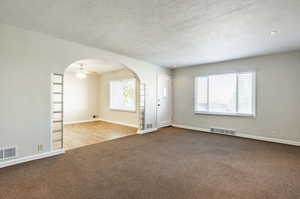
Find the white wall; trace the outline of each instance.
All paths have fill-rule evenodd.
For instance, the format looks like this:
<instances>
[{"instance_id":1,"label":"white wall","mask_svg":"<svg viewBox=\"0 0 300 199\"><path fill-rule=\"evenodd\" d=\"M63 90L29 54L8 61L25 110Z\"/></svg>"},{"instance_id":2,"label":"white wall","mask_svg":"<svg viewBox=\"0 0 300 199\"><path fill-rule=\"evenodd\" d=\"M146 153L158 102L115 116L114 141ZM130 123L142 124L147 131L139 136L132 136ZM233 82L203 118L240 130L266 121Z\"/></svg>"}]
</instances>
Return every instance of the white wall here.
<instances>
[{"instance_id":1,"label":"white wall","mask_svg":"<svg viewBox=\"0 0 300 199\"><path fill-rule=\"evenodd\" d=\"M243 59L215 64L202 65L176 69L173 72L173 103L173 124L187 125L200 128L221 127L236 129L238 132L251 135L296 141L300 142L300 91L299 87L300 83L300 51L288 53L257 57L247 59ZM220 73L249 71L254 69L257 73L257 118L221 116L195 115L193 106L194 92L194 76Z\"/></svg>"},{"instance_id":2,"label":"white wall","mask_svg":"<svg viewBox=\"0 0 300 199\"><path fill-rule=\"evenodd\" d=\"M93 120L93 115L99 116L94 120L100 119L106 121L108 121L126 124L133 126L139 127L140 122L139 121L139 88L140 84L139 79L137 79L134 73L127 69L123 69L114 71L102 73L98 75L87 75L87 78L82 79L76 78L76 73L72 72L66 72L64 75L64 120L65 124L74 123L78 122L85 121ZM111 80L129 79L130 78L134 78L137 80L136 87L136 111L132 112L113 110L110 109L110 91L109 84Z\"/></svg>"},{"instance_id":3,"label":"white wall","mask_svg":"<svg viewBox=\"0 0 300 199\"><path fill-rule=\"evenodd\" d=\"M0 72L1 76L0 81L0 147L8 145L17 145L19 150L19 157L21 157L37 154L37 145L40 144L44 145L44 152L50 151L50 94L50 74L54 72L63 73L67 66L76 61L86 59L101 59L119 62L131 69L139 76L142 82L146 84L146 123L151 123L156 124L157 75L161 73L169 73L169 70L158 66L124 56L119 55L106 51L55 38L51 36L3 24L0 24Z\"/></svg>"},{"instance_id":4,"label":"white wall","mask_svg":"<svg viewBox=\"0 0 300 199\"><path fill-rule=\"evenodd\" d=\"M66 72L64 75L64 123L71 123L80 121L93 120L93 115L99 116L100 103L101 103L99 96L99 88L100 90L99 80L100 80L98 75L87 75L87 78L82 79L76 78L76 73L70 72Z\"/></svg>"},{"instance_id":5,"label":"white wall","mask_svg":"<svg viewBox=\"0 0 300 199\"><path fill-rule=\"evenodd\" d=\"M140 122L139 121L139 102L140 98L139 93L140 83L139 81L132 72L126 69L121 69L123 70L120 70L104 73L101 74L99 83L100 87L100 111L99 113L100 119L111 121L128 124L132 126L140 127L139 126ZM113 110L110 109L110 89L109 85L111 80L131 79L129 78L136 78L136 111L134 112L123 111Z\"/></svg>"}]
</instances>

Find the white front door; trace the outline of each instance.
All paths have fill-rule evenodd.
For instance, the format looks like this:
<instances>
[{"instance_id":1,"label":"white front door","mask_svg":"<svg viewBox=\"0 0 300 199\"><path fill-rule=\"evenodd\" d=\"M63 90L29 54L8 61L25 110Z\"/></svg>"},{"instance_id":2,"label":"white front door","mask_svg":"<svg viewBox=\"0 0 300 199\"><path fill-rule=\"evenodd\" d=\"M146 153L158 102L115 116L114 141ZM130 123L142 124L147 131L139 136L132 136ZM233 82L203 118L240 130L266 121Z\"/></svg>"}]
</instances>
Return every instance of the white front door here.
<instances>
[{"instance_id":1,"label":"white front door","mask_svg":"<svg viewBox=\"0 0 300 199\"><path fill-rule=\"evenodd\" d=\"M158 92L157 107L158 127L163 127L171 125L171 110L172 106L171 99L171 80L170 76L166 75L159 75L158 80Z\"/></svg>"}]
</instances>

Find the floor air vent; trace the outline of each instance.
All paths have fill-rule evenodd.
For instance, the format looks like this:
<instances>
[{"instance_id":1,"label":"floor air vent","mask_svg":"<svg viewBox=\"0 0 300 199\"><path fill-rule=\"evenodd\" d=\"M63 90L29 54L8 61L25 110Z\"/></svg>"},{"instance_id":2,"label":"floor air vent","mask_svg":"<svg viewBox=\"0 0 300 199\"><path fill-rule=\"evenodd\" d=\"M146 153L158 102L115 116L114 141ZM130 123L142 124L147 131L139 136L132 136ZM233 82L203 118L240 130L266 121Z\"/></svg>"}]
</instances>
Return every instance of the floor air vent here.
<instances>
[{"instance_id":1,"label":"floor air vent","mask_svg":"<svg viewBox=\"0 0 300 199\"><path fill-rule=\"evenodd\" d=\"M230 135L235 135L236 131L231 129L216 128L212 128L210 129L212 133L216 133Z\"/></svg>"},{"instance_id":2,"label":"floor air vent","mask_svg":"<svg viewBox=\"0 0 300 199\"><path fill-rule=\"evenodd\" d=\"M13 158L17 156L17 151L16 147L10 147L8 148L0 149L0 160L4 160Z\"/></svg>"}]
</instances>

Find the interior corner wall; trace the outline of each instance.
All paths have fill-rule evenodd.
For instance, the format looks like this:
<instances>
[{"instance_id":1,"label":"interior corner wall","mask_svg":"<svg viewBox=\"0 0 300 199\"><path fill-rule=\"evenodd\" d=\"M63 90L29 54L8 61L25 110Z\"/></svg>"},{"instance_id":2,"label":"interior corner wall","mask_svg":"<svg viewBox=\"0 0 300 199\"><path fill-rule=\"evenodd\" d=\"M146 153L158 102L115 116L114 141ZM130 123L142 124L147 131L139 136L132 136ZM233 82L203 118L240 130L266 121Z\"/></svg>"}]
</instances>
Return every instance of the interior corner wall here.
<instances>
[{"instance_id":1,"label":"interior corner wall","mask_svg":"<svg viewBox=\"0 0 300 199\"><path fill-rule=\"evenodd\" d=\"M300 91L299 87L300 83L300 51L243 59L214 64L208 64L183 68L178 68L173 71L173 124L182 125L204 129L208 129L211 127L217 127L235 129L240 133L255 136L300 142ZM257 89L256 94L256 118L245 117L223 116L204 115L194 114L194 77L202 75L236 72L254 71L256 71L256 85Z\"/></svg>"},{"instance_id":2,"label":"interior corner wall","mask_svg":"<svg viewBox=\"0 0 300 199\"><path fill-rule=\"evenodd\" d=\"M100 95L99 91L100 85L99 86L100 75L87 75L87 77L83 79L76 78L76 73L72 72L66 72L64 75L64 124L73 123L84 121L89 121L94 119L93 116L99 116L99 109L101 101L100 100Z\"/></svg>"},{"instance_id":3,"label":"interior corner wall","mask_svg":"<svg viewBox=\"0 0 300 199\"><path fill-rule=\"evenodd\" d=\"M140 82L132 72L127 69L123 69L114 71L108 72L106 72L101 74L99 79L100 103L99 116L100 120L109 121L119 123L127 124L131 126L134 126L138 128L140 123L139 110L139 106L140 98L139 93L140 89ZM127 111L113 110L110 109L110 81L113 80L129 79L131 78L135 78L136 80L136 111L134 112Z\"/></svg>"},{"instance_id":4,"label":"interior corner wall","mask_svg":"<svg viewBox=\"0 0 300 199\"><path fill-rule=\"evenodd\" d=\"M51 107L50 92L51 73L55 72L60 73L64 73L65 69L72 63L79 60L88 59L92 59L107 60L120 63L136 73L140 79L146 86L146 95L145 118L146 123L157 125L156 117L157 83L157 75L161 73L171 73L168 69L142 61L103 50L56 38L48 35L27 30L4 24L0 24L0 58L1 62L0 71L1 76L0 81L0 147L10 146L8 145L18 146L18 158L34 155L38 153L37 146L42 144L45 152L51 151L50 129L51 125L51 116L50 111Z\"/></svg>"}]
</instances>

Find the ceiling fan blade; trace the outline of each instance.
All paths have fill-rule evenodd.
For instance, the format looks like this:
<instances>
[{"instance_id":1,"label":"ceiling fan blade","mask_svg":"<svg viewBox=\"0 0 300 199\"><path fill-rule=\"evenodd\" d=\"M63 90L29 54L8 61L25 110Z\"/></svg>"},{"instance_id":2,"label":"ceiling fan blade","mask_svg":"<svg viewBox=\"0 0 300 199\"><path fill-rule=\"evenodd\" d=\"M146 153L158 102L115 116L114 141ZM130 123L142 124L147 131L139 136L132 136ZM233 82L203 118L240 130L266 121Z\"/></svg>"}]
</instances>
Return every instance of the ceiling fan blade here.
<instances>
[{"instance_id":1,"label":"ceiling fan blade","mask_svg":"<svg viewBox=\"0 0 300 199\"><path fill-rule=\"evenodd\" d=\"M87 74L92 75L98 75L98 73L96 72L86 72Z\"/></svg>"}]
</instances>

